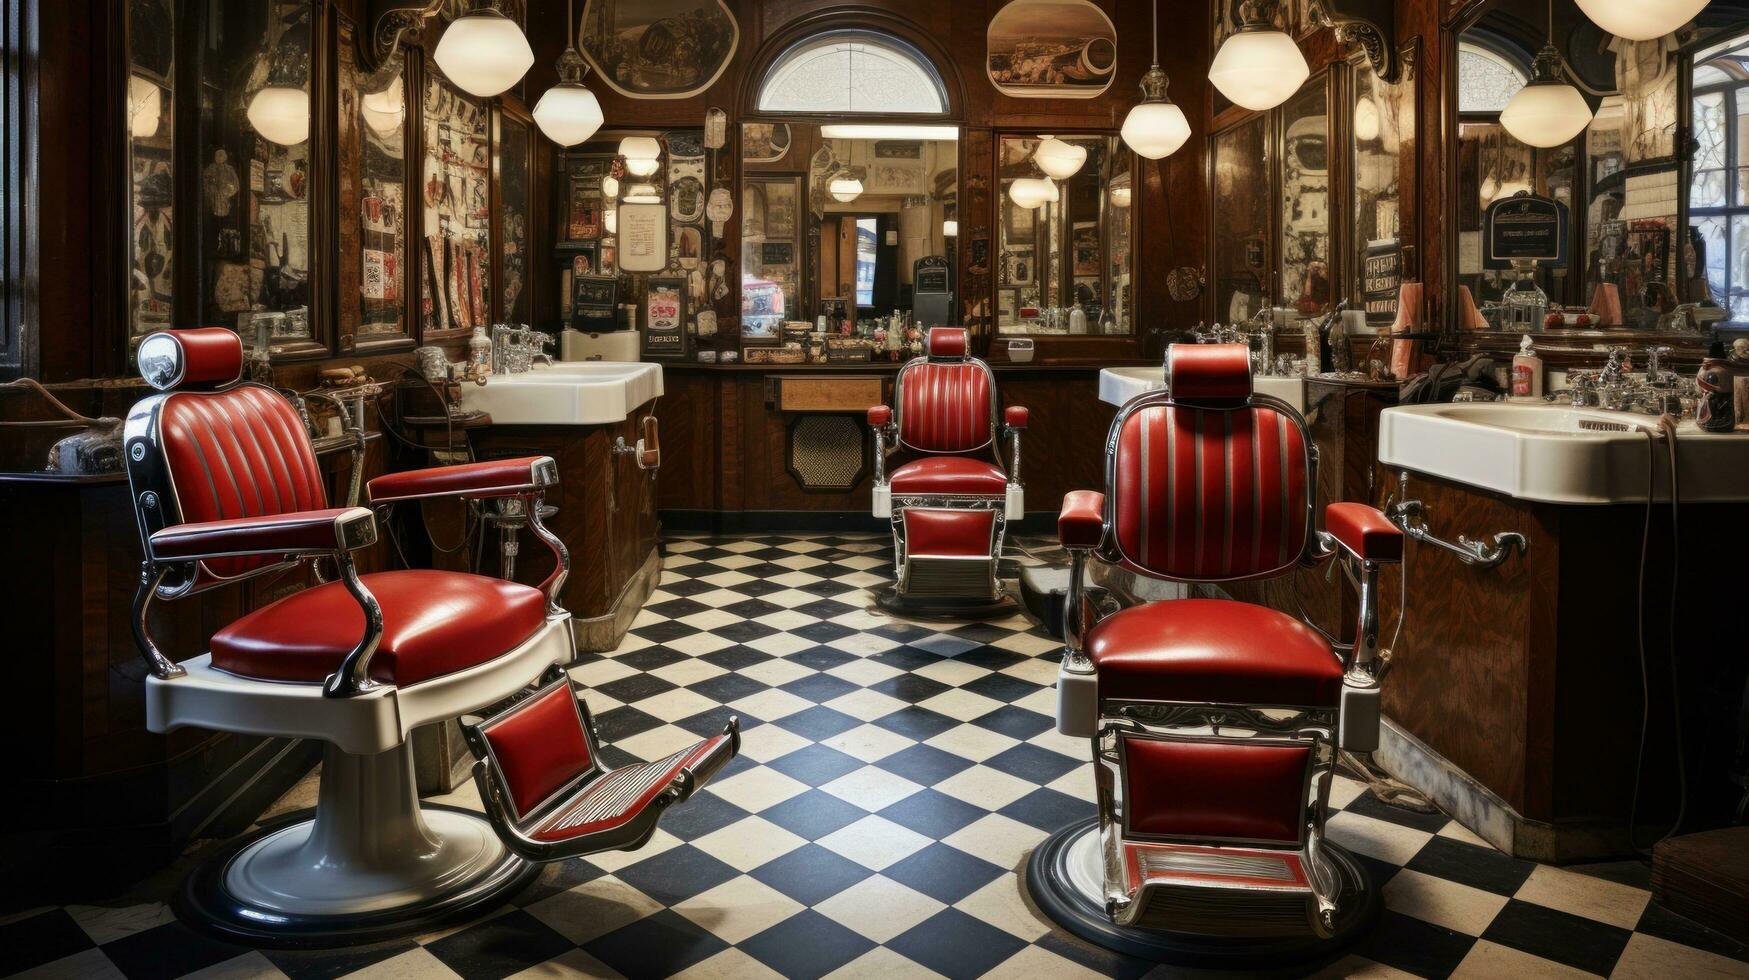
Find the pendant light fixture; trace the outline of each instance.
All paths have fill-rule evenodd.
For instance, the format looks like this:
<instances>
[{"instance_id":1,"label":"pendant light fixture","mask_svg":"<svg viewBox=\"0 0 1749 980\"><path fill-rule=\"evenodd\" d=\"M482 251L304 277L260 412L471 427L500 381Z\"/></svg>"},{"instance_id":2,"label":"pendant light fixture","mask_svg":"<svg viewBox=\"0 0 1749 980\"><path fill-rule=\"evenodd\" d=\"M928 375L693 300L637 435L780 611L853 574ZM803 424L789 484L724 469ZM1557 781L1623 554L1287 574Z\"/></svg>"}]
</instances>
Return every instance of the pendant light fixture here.
<instances>
[{"instance_id":1,"label":"pendant light fixture","mask_svg":"<svg viewBox=\"0 0 1749 980\"><path fill-rule=\"evenodd\" d=\"M1309 67L1294 38L1274 26L1271 17L1275 4L1264 0L1243 0L1239 7L1241 24L1237 31L1226 39L1214 59L1208 74L1209 79L1224 96L1235 104L1258 111L1274 108L1292 96L1309 77Z\"/></svg>"},{"instance_id":2,"label":"pendant light fixture","mask_svg":"<svg viewBox=\"0 0 1749 980\"><path fill-rule=\"evenodd\" d=\"M1034 177L1022 177L1010 182L1008 194L1012 202L1018 206L1027 209L1035 209L1046 203L1053 203L1061 199L1056 183L1048 178Z\"/></svg>"},{"instance_id":3,"label":"pendant light fixture","mask_svg":"<svg viewBox=\"0 0 1749 980\"><path fill-rule=\"evenodd\" d=\"M1565 144L1582 132L1592 121L1593 113L1576 87L1562 80L1561 54L1554 44L1552 8L1554 0L1550 0L1547 42L1533 62L1533 79L1516 93L1501 112L1500 123L1509 134L1521 143L1538 148L1550 148Z\"/></svg>"},{"instance_id":4,"label":"pendant light fixture","mask_svg":"<svg viewBox=\"0 0 1749 980\"><path fill-rule=\"evenodd\" d=\"M864 186L860 179L848 171L844 171L829 182L827 190L830 196L839 203L849 203L858 198L864 192Z\"/></svg>"},{"instance_id":5,"label":"pendant light fixture","mask_svg":"<svg viewBox=\"0 0 1749 980\"><path fill-rule=\"evenodd\" d=\"M311 54L309 30L286 29L269 0L268 11L269 24L274 32L260 57L268 59L266 83L251 96L245 112L248 123L264 138L279 145L292 146L304 143L308 138L310 122L310 101L306 86Z\"/></svg>"},{"instance_id":6,"label":"pendant light fixture","mask_svg":"<svg viewBox=\"0 0 1749 980\"><path fill-rule=\"evenodd\" d=\"M1145 159L1158 160L1172 154L1186 142L1191 132L1185 113L1167 95L1168 79L1158 62L1158 26L1157 22L1158 0L1153 1L1153 56L1151 66L1140 82L1142 100L1129 111L1120 130L1121 139L1134 152Z\"/></svg>"},{"instance_id":7,"label":"pendant light fixture","mask_svg":"<svg viewBox=\"0 0 1749 980\"><path fill-rule=\"evenodd\" d=\"M1602 29L1620 38L1637 41L1656 39L1672 33L1686 24L1706 7L1708 0L1575 0L1581 11Z\"/></svg>"},{"instance_id":8,"label":"pendant light fixture","mask_svg":"<svg viewBox=\"0 0 1749 980\"><path fill-rule=\"evenodd\" d=\"M156 135L161 123L163 89L154 81L136 73L130 75L128 97L129 134L136 139L148 139Z\"/></svg>"},{"instance_id":9,"label":"pendant light fixture","mask_svg":"<svg viewBox=\"0 0 1749 980\"><path fill-rule=\"evenodd\" d=\"M398 131L401 127L405 112L403 80L397 74L382 91L364 93L360 98L361 113L364 120L375 132L386 137Z\"/></svg>"},{"instance_id":10,"label":"pendant light fixture","mask_svg":"<svg viewBox=\"0 0 1749 980\"><path fill-rule=\"evenodd\" d=\"M543 94L532 113L537 124L549 140L561 146L574 146L587 140L597 132L605 119L597 96L582 83L589 68L575 47L575 32L574 3L568 2L566 31L569 43L557 61L558 83Z\"/></svg>"},{"instance_id":11,"label":"pendant light fixture","mask_svg":"<svg viewBox=\"0 0 1749 980\"><path fill-rule=\"evenodd\" d=\"M654 137L640 136L624 137L620 142L618 150L619 155L624 158L626 171L634 176L646 177L653 175L658 169L661 150L660 144Z\"/></svg>"},{"instance_id":12,"label":"pendant light fixture","mask_svg":"<svg viewBox=\"0 0 1749 980\"><path fill-rule=\"evenodd\" d=\"M1034 161L1047 177L1057 180L1067 179L1080 171L1087 158L1086 146L1072 144L1052 136L1045 135L1040 137L1040 141L1033 154Z\"/></svg>"},{"instance_id":13,"label":"pendant light fixture","mask_svg":"<svg viewBox=\"0 0 1749 980\"><path fill-rule=\"evenodd\" d=\"M432 56L448 79L466 92L481 98L495 97L508 90L522 78L534 62L533 52L520 27L494 6L481 6L450 22Z\"/></svg>"}]
</instances>

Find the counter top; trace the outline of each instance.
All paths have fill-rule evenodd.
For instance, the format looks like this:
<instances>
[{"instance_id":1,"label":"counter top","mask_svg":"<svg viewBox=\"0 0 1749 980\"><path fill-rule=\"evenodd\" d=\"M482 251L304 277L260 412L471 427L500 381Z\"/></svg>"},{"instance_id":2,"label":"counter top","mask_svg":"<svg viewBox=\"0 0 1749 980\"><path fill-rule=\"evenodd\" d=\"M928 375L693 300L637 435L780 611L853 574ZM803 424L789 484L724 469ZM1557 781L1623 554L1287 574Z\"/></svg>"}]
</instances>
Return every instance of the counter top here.
<instances>
[{"instance_id":1,"label":"counter top","mask_svg":"<svg viewBox=\"0 0 1749 980\"><path fill-rule=\"evenodd\" d=\"M664 361L660 364L666 371L718 373L800 373L845 374L896 373L905 362L880 361L823 363L771 364L738 362L729 364L688 361ZM1041 363L987 362L994 372L1061 372L1094 373L1109 367L1132 367L1153 365L1152 361L1130 360L1108 360L1096 362L1076 363Z\"/></svg>"}]
</instances>

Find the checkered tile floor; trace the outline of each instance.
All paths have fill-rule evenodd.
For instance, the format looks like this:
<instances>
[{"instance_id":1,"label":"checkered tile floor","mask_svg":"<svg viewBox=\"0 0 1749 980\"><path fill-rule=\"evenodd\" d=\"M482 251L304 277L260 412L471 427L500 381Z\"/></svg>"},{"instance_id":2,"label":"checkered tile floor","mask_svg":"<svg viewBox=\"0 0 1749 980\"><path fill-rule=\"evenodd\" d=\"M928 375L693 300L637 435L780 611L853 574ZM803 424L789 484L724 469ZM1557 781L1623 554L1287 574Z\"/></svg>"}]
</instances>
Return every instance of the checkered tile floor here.
<instances>
[{"instance_id":1,"label":"checkered tile floor","mask_svg":"<svg viewBox=\"0 0 1749 980\"><path fill-rule=\"evenodd\" d=\"M408 977L606 976L787 977L1039 977L1176 975L1180 972L1093 949L1056 928L1029 903L1022 876L1028 852L1052 831L1093 811L1087 745L1054 733L1052 685L1059 648L1018 617L972 625L901 620L871 607L871 589L884 585L891 555L884 536L768 536L670 541L661 585L615 653L589 656L572 671L600 722L611 764L660 756L741 716L743 754L688 803L672 812L645 849L555 864L511 906L464 927L384 946L329 952L256 951L214 942L177 925L162 902L40 909L0 921L0 973L37 976ZM1344 779L1334 790L1330 836L1363 856L1383 890L1387 909L1377 929L1321 974L1370 976L1749 976L1749 950L1648 904L1644 868L1634 863L1569 871L1508 858L1445 818L1392 811ZM281 804L306 807L314 796L308 782ZM471 787L451 801L478 804ZM145 888L166 895L174 877Z\"/></svg>"}]
</instances>

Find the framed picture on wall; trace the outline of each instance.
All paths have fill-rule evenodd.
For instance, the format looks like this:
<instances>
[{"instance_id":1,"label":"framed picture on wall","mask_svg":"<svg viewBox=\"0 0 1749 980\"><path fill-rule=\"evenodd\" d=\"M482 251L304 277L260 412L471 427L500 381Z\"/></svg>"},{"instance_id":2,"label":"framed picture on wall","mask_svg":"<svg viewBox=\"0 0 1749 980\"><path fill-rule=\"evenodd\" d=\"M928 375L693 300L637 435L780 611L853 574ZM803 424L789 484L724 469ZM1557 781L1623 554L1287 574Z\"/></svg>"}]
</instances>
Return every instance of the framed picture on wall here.
<instances>
[{"instance_id":1,"label":"framed picture on wall","mask_svg":"<svg viewBox=\"0 0 1749 980\"><path fill-rule=\"evenodd\" d=\"M998 92L1016 98L1062 98L1089 99L1104 93L1114 79L1117 60L1116 28L1102 9L1088 0L1012 0L992 17L987 29L987 75Z\"/></svg>"},{"instance_id":2,"label":"framed picture on wall","mask_svg":"<svg viewBox=\"0 0 1749 980\"><path fill-rule=\"evenodd\" d=\"M684 357L687 352L687 283L682 277L650 277L645 282L643 305L643 346L645 357Z\"/></svg>"}]
</instances>

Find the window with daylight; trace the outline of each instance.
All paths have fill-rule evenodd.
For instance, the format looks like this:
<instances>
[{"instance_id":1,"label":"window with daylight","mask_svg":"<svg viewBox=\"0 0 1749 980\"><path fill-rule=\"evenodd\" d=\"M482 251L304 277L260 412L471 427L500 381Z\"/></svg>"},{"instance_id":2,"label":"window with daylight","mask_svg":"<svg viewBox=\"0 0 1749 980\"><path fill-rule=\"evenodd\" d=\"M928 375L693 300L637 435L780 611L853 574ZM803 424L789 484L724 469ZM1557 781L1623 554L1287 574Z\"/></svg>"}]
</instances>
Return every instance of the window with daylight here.
<instances>
[{"instance_id":1,"label":"window with daylight","mask_svg":"<svg viewBox=\"0 0 1749 980\"><path fill-rule=\"evenodd\" d=\"M1459 44L1459 78L1458 107L1461 114L1502 112L1511 98L1530 81L1526 70L1495 51L1465 40Z\"/></svg>"},{"instance_id":2,"label":"window with daylight","mask_svg":"<svg viewBox=\"0 0 1749 980\"><path fill-rule=\"evenodd\" d=\"M783 112L873 114L945 114L949 108L945 85L933 64L916 48L897 37L868 31L833 31L801 40L780 55L768 71L758 94L757 107L760 111Z\"/></svg>"},{"instance_id":3,"label":"window with daylight","mask_svg":"<svg viewBox=\"0 0 1749 980\"><path fill-rule=\"evenodd\" d=\"M1749 118L1749 36L1735 40L1725 52L1696 65L1691 103L1694 150L1689 188L1690 244L1712 300L1725 309L1730 323L1749 323Z\"/></svg>"}]
</instances>

